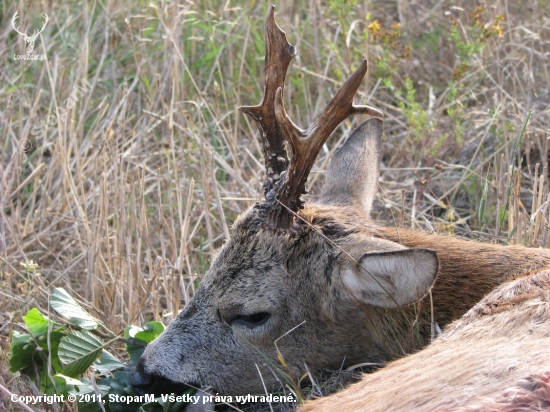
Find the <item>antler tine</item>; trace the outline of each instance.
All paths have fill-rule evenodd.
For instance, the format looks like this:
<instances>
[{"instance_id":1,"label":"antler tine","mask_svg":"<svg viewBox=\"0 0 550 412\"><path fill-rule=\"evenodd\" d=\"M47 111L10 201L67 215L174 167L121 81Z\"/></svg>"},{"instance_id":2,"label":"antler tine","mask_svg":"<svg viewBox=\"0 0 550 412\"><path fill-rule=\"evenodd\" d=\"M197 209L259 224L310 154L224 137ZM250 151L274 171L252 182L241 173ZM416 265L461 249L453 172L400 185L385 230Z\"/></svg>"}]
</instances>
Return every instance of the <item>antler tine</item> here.
<instances>
[{"instance_id":1,"label":"antler tine","mask_svg":"<svg viewBox=\"0 0 550 412\"><path fill-rule=\"evenodd\" d=\"M47 14L45 12L44 15L44 22L42 27L39 31L35 29L32 36L30 36L31 39L35 39L39 37L37 36L42 33L44 30L46 26L49 21L49 18Z\"/></svg>"},{"instance_id":2,"label":"antler tine","mask_svg":"<svg viewBox=\"0 0 550 412\"><path fill-rule=\"evenodd\" d=\"M41 32L43 31L49 21L49 17L45 12L44 14L44 22L42 27Z\"/></svg>"},{"instance_id":3,"label":"antler tine","mask_svg":"<svg viewBox=\"0 0 550 412\"><path fill-rule=\"evenodd\" d=\"M283 103L284 83L287 69L296 52L296 48L288 43L285 32L278 27L274 18L274 5L268 9L266 23L265 87L262 102L256 106L244 106L239 109L252 117L256 122L261 132L267 176L265 184L265 198L259 207L265 212L264 225L273 231L294 234L299 234L303 228L295 224L294 215L305 205L300 197L305 191L305 184L312 166L322 146L336 127L350 115L361 113L383 118L382 112L369 106L353 106L353 98L367 71L367 60L363 61L359 67L338 90L323 112L307 130L302 130L293 123L286 113ZM287 151L291 157L290 162L287 157Z\"/></svg>"},{"instance_id":4,"label":"antler tine","mask_svg":"<svg viewBox=\"0 0 550 412\"><path fill-rule=\"evenodd\" d=\"M333 98L321 114L307 130L302 130L293 123L286 113L283 102L281 89L277 90L275 102L275 115L280 126L290 145L290 164L279 192L278 200L292 211L296 212L303 207L303 202L299 197L306 192L305 186L308 176L320 150L335 128L344 120L351 115L358 114L366 114L380 118L384 117L382 112L369 106L353 106L353 99L367 71L367 61L363 60L359 67L338 90ZM277 225L281 227L293 230L293 218L289 210L281 210L278 216L271 215L273 222L268 218L268 226Z\"/></svg>"},{"instance_id":5,"label":"antler tine","mask_svg":"<svg viewBox=\"0 0 550 412\"><path fill-rule=\"evenodd\" d=\"M287 70L290 63L296 54L296 49L287 40L285 32L276 24L274 16L275 7L270 5L266 19L266 43L265 66L265 82L263 99L259 105L253 106L241 106L239 109L254 119L260 129L263 148L267 179L264 185L266 196L271 191L273 187L279 180L281 175L288 165L288 161L284 145L284 136L274 114L275 108L275 96L278 88L283 89Z\"/></svg>"},{"instance_id":6,"label":"antler tine","mask_svg":"<svg viewBox=\"0 0 550 412\"><path fill-rule=\"evenodd\" d=\"M20 26L17 26L16 28L16 23L18 16L18 11L16 11L12 19L12 26L17 33L21 35L26 35L26 31L25 33L20 32L19 29Z\"/></svg>"}]
</instances>

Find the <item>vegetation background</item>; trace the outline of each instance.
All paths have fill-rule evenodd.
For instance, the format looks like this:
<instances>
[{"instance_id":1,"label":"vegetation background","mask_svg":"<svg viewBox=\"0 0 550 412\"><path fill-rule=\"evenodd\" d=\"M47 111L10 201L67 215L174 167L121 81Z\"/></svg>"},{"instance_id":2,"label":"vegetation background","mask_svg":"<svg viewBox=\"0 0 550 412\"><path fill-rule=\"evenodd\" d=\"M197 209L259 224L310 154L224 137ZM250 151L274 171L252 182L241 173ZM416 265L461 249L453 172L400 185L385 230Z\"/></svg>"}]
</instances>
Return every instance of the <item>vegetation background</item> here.
<instances>
[{"instance_id":1,"label":"vegetation background","mask_svg":"<svg viewBox=\"0 0 550 412\"><path fill-rule=\"evenodd\" d=\"M121 334L126 325L156 320L167 324L192 297L216 250L228 239L234 217L260 199L264 173L256 126L237 109L261 101L263 79L264 21L268 3L257 1L113 1L1 1L0 5L0 320L0 384L14 393L33 393L32 384L9 371L8 349L12 330L21 330L21 317L33 306L48 314L48 295L60 285L114 332ZM371 0L277 1L276 19L299 52L289 69L284 99L288 113L302 128L311 123L339 86L365 57L370 63L368 76L355 101L379 108L386 114L384 155L373 219L379 222L503 244L519 243L536 247L549 247L548 143L550 122L550 4L547 0L515 1ZM362 117L345 121L331 137L317 161L308 183L312 194L319 191L327 161ZM36 43L34 54L46 54L46 61L15 61L14 55L25 54L26 44L10 25L16 10L22 28L39 28L45 12L51 19ZM40 136L31 132L60 107L84 77L91 85L67 116ZM0 409L9 410L15 405L0 395Z\"/></svg>"}]
</instances>

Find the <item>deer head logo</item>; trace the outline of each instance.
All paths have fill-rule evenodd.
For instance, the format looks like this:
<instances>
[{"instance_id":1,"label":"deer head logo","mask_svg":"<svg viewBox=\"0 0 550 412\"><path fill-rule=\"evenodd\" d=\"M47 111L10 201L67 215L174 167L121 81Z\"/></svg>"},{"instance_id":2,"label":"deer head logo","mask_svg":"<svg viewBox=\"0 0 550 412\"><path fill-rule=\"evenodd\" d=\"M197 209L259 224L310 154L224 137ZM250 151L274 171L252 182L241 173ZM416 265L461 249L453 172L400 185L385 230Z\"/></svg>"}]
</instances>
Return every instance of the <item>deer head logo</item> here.
<instances>
[{"instance_id":1,"label":"deer head logo","mask_svg":"<svg viewBox=\"0 0 550 412\"><path fill-rule=\"evenodd\" d=\"M19 26L16 26L16 22L18 17L18 12L17 10L12 19L12 26L16 32L22 36L24 40L27 44L26 53L30 55L33 51L36 39L37 39L40 33L42 33L49 20L48 14L44 14L44 22L42 28L39 30L34 30L33 34L30 37L27 33L27 29L24 33L19 30Z\"/></svg>"}]
</instances>

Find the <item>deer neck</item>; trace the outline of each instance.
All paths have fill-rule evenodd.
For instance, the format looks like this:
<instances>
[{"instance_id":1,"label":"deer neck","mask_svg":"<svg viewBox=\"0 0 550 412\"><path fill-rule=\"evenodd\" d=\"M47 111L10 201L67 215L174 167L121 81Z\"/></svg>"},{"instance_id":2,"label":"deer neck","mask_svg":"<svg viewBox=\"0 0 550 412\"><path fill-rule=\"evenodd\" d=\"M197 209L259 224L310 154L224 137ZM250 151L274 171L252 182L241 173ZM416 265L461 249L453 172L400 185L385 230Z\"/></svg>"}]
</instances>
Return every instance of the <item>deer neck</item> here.
<instances>
[{"instance_id":1,"label":"deer neck","mask_svg":"<svg viewBox=\"0 0 550 412\"><path fill-rule=\"evenodd\" d=\"M389 310L379 308L375 310L372 319L374 325L387 325L378 331L376 341L387 346L389 358L416 351L429 342L432 335L432 318L441 329L464 314L497 286L521 274L550 265L550 250L529 248L521 246L504 246L459 239L455 237L422 233L396 227L386 228L382 227L376 236L396 242L410 248L428 248L436 251L439 259L439 273L430 296L426 296L417 304L408 307ZM393 341L393 345L386 344Z\"/></svg>"}]
</instances>

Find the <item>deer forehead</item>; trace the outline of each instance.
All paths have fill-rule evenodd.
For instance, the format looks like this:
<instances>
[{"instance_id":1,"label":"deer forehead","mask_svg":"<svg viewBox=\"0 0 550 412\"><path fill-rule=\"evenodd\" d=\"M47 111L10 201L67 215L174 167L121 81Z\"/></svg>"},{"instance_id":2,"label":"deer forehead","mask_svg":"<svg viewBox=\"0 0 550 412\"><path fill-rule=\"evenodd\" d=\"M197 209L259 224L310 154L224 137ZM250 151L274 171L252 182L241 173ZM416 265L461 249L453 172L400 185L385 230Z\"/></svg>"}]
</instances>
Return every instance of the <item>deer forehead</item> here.
<instances>
[{"instance_id":1,"label":"deer forehead","mask_svg":"<svg viewBox=\"0 0 550 412\"><path fill-rule=\"evenodd\" d=\"M209 289L221 289L219 297L226 295L229 290L263 289L268 288L276 289L286 282L294 283L296 277L317 275L322 279L327 275L325 266L329 265L334 268L342 264L349 265L361 258L365 253L401 250L406 248L390 241L376 237L378 231L369 222L365 223L364 217L355 211L337 207L322 207L313 205L301 211L300 215L310 227L297 238L284 232L280 234L267 229L262 229L257 210L250 209L241 215L234 224L230 240L220 250L203 282L203 286Z\"/></svg>"}]
</instances>

